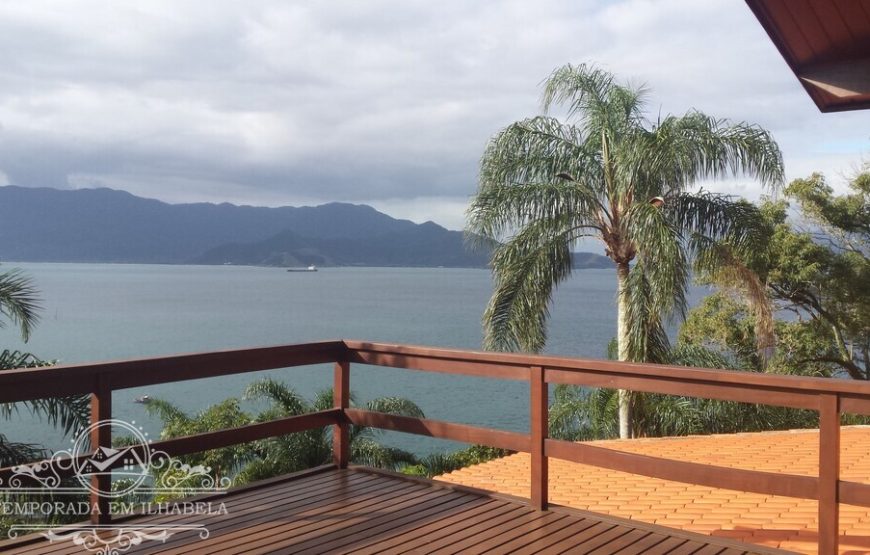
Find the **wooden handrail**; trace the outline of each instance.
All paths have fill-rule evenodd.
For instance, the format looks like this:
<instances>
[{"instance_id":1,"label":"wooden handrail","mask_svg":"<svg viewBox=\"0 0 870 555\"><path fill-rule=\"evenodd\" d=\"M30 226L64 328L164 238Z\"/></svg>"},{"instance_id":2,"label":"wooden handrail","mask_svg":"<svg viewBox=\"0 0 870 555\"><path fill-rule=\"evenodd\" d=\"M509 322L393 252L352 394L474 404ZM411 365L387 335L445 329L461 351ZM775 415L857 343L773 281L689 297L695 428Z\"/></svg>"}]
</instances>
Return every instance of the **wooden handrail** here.
<instances>
[{"instance_id":1,"label":"wooden handrail","mask_svg":"<svg viewBox=\"0 0 870 555\"><path fill-rule=\"evenodd\" d=\"M472 444L485 444L489 446L513 451L530 452L530 439L528 435L514 432L505 431L435 420L393 415L357 409L346 409L345 412L350 422L356 425L396 431Z\"/></svg>"},{"instance_id":2,"label":"wooden handrail","mask_svg":"<svg viewBox=\"0 0 870 555\"><path fill-rule=\"evenodd\" d=\"M0 372L0 403L23 401L41 398L72 396L92 393L93 381L98 375L111 376L113 390L149 385L290 367L332 362L344 359L347 353L342 341L325 341L312 343L197 353L138 359L10 370Z\"/></svg>"},{"instance_id":3,"label":"wooden handrail","mask_svg":"<svg viewBox=\"0 0 870 555\"><path fill-rule=\"evenodd\" d=\"M735 386L733 397L740 391L759 391L816 397L821 393L835 393L853 401L849 412L857 414L870 414L870 382L841 379L808 377L644 363L631 363L605 360L457 350L418 346L384 344L344 340L350 362L463 375L478 375L491 378L527 380L530 366L541 366L547 371L547 383L574 383L584 385L582 378L571 379L572 374L583 373L587 376L602 375L618 378L619 385L601 386L619 388L631 378L647 378L663 385L659 393L682 395L680 383L714 387ZM466 370L471 366L493 370L491 374ZM687 396L702 397L706 395L687 394ZM759 403L777 405L766 400ZM741 402L742 398L729 398ZM817 401L812 408L817 410Z\"/></svg>"},{"instance_id":4,"label":"wooden handrail","mask_svg":"<svg viewBox=\"0 0 870 555\"><path fill-rule=\"evenodd\" d=\"M334 463L340 468L349 464L349 424L356 424L531 453L531 503L542 509L547 508L548 462L549 456L605 468L688 483L819 500L819 544L821 553L836 553L839 502L870 507L870 485L839 480L840 415L844 413L870 414L870 384L847 380L785 376L743 372L545 356L481 352L354 341L327 341L321 342L111 362L15 370L0 373L0 402L13 402L49 397L92 394L92 422L111 418L111 391L130 387L321 363L334 363L334 408L327 411L157 442L151 446L176 456L334 424ZM568 384L753 403L813 410L820 413L819 477L789 475L663 459L548 438L548 384ZM530 386L530 428L527 434L427 419L383 414L349 407L350 363L500 379L527 381ZM93 447L108 446L112 439L104 432L91 437ZM97 495L93 500L100 508L108 503ZM0 469L0 478L8 475L10 469Z\"/></svg>"}]
</instances>

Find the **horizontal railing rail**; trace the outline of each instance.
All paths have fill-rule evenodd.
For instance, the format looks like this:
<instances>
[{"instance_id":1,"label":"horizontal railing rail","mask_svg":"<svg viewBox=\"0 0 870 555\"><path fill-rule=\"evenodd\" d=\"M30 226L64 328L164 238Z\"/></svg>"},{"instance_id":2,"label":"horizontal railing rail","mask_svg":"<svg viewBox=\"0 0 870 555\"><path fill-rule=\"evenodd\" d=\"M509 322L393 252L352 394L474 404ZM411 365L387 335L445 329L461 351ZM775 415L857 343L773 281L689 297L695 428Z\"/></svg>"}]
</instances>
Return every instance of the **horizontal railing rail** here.
<instances>
[{"instance_id":1,"label":"horizontal railing rail","mask_svg":"<svg viewBox=\"0 0 870 555\"><path fill-rule=\"evenodd\" d=\"M334 362L341 359L347 351L344 343L339 340L313 343L189 354L107 362L17 369L0 372L0 403L23 401L41 398L71 396L93 393L95 379L100 378L109 380L113 390L196 379L282 368Z\"/></svg>"},{"instance_id":2,"label":"horizontal railing rail","mask_svg":"<svg viewBox=\"0 0 870 555\"><path fill-rule=\"evenodd\" d=\"M819 501L819 542L821 554L836 552L840 502L870 507L870 485L839 479L840 419L842 413L870 415L870 384L846 380L772 375L731 371L532 355L480 352L353 341L322 342L91 364L24 369L0 372L0 402L17 402L41 398L91 394L92 401L91 420L97 422L111 418L111 392L117 389L313 364L334 363L334 409L152 443L149 448L161 450L173 457L333 425L334 465L345 468L349 461L348 427L352 424L531 453L531 504L542 509L547 508L548 458L555 458L666 480ZM618 389L814 410L820 414L819 476L765 472L647 456L584 443L568 442L547 437L549 384L561 384ZM436 420L385 414L349 407L350 364L368 365L496 379L516 380L529 382L530 429L528 434ZM95 494L95 521L108 518L108 499ZM111 437L103 431L90 437L94 448L111 445ZM100 490L108 486L105 475L100 477ZM13 471L0 468L0 479Z\"/></svg>"}]
</instances>

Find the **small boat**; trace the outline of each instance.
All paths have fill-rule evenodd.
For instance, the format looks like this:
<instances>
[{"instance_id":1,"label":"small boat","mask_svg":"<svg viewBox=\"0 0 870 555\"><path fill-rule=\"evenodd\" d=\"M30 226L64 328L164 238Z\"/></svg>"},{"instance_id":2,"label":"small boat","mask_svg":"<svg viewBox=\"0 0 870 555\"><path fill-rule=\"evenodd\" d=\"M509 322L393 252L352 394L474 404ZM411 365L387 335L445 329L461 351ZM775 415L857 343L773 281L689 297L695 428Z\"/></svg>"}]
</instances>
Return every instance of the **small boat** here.
<instances>
[{"instance_id":1,"label":"small boat","mask_svg":"<svg viewBox=\"0 0 870 555\"><path fill-rule=\"evenodd\" d=\"M311 265L306 268L293 268L287 269L287 272L317 272L318 270L316 266L315 265Z\"/></svg>"},{"instance_id":2,"label":"small boat","mask_svg":"<svg viewBox=\"0 0 870 555\"><path fill-rule=\"evenodd\" d=\"M151 397L148 395L142 395L144 396L136 397L134 400L135 403L143 404L147 404L151 401Z\"/></svg>"}]
</instances>

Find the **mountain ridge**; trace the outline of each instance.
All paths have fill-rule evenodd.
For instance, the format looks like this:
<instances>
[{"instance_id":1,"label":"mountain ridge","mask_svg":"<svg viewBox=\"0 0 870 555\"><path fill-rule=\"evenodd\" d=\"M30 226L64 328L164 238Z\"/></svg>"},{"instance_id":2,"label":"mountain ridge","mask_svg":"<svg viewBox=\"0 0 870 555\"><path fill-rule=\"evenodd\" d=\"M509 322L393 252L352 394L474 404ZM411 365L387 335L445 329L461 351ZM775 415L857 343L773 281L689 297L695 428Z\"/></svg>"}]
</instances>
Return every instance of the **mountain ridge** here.
<instances>
[{"instance_id":1,"label":"mountain ridge","mask_svg":"<svg viewBox=\"0 0 870 555\"><path fill-rule=\"evenodd\" d=\"M367 205L336 202L315 206L260 207L227 203L194 203L172 204L109 188L63 190L40 187L2 186L0 190L0 259L39 262L76 262L234 264L293 266L313 264L324 266L332 265L486 267L490 249L472 251L466 248L462 232L449 230L431 221L418 224L384 214ZM613 267L608 258L590 253L577 253L584 267Z\"/></svg>"}]
</instances>

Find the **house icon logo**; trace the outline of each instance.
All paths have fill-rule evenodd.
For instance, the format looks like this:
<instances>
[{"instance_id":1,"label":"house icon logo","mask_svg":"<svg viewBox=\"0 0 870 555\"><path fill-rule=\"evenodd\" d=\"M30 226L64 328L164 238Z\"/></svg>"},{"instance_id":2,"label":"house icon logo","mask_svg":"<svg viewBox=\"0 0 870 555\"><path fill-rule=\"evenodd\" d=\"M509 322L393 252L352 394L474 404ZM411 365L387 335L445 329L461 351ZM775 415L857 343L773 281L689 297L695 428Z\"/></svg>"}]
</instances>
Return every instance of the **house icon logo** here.
<instances>
[{"instance_id":1,"label":"house icon logo","mask_svg":"<svg viewBox=\"0 0 870 555\"><path fill-rule=\"evenodd\" d=\"M76 477L82 486L93 492L103 496L117 498L134 491L149 478L149 470L154 454L150 448L146 433L132 423L112 419L96 422L79 432L74 440L74 445L71 453ZM126 437L133 446L115 448L102 446L91 452L90 439L103 427L108 427L113 437ZM110 476L111 491L105 491L96 486L98 482L91 479L96 476Z\"/></svg>"}]
</instances>

